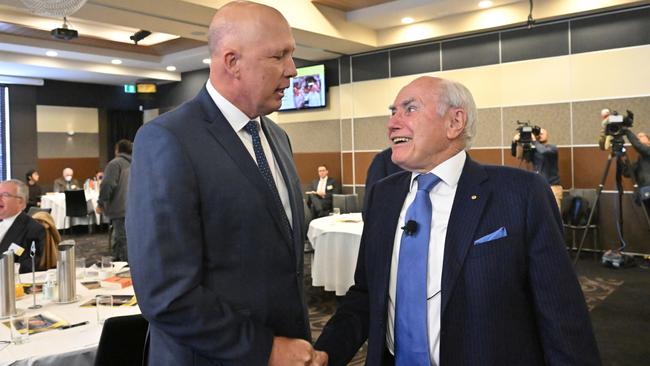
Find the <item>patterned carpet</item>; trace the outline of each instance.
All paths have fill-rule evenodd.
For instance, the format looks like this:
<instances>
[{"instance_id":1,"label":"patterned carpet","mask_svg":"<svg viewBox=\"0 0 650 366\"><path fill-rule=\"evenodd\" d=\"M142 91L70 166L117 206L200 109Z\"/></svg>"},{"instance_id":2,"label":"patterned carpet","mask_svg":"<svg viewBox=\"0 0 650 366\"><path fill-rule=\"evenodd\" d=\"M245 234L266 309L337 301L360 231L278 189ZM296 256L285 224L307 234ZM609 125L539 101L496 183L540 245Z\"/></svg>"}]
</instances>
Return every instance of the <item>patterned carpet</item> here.
<instances>
[{"instance_id":1,"label":"patterned carpet","mask_svg":"<svg viewBox=\"0 0 650 366\"><path fill-rule=\"evenodd\" d=\"M305 276L304 280L310 314L312 338L317 339L326 323L336 310L337 299L333 292L325 292L322 287L311 287L311 263L313 254L305 254ZM108 235L105 230L99 233L67 236L64 237L76 240L76 258L85 257L88 265L99 262L101 256L110 255L110 251L108 247ZM584 293L590 312L624 283L622 280L610 279L594 276L579 276L579 280ZM348 365L363 365L365 361L366 345L364 345Z\"/></svg>"}]
</instances>

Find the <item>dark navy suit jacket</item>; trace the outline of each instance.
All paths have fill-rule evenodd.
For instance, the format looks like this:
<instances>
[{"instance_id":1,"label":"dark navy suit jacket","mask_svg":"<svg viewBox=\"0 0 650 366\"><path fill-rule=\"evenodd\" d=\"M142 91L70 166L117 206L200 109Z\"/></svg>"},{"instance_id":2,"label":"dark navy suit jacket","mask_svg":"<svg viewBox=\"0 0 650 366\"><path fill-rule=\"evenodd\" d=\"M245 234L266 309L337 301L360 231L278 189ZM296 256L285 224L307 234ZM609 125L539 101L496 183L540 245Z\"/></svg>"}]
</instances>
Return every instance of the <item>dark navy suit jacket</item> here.
<instances>
[{"instance_id":1,"label":"dark navy suit jacket","mask_svg":"<svg viewBox=\"0 0 650 366\"><path fill-rule=\"evenodd\" d=\"M136 293L143 315L150 323L150 365L267 365L274 335L310 340L308 316L303 290L303 259L304 215L299 181L286 133L270 120L263 118L263 128L288 188L293 218L291 233L283 224L279 208L274 202L272 194L253 159L204 88L196 98L146 124L139 130L135 140L126 214L129 258Z\"/></svg>"},{"instance_id":2,"label":"dark navy suit jacket","mask_svg":"<svg viewBox=\"0 0 650 366\"><path fill-rule=\"evenodd\" d=\"M20 273L27 273L32 271L32 263L30 255L31 244L34 240L36 250L35 257L35 261L38 271L38 266L43 253L43 249L45 237L45 229L41 224L23 212L20 212L14 221L12 225L8 230L0 243L0 253L7 251L10 245L14 243L22 247L24 251L21 256L14 255L14 263L20 263Z\"/></svg>"},{"instance_id":3,"label":"dark navy suit jacket","mask_svg":"<svg viewBox=\"0 0 650 366\"><path fill-rule=\"evenodd\" d=\"M560 218L550 189L541 176L511 168L479 165L468 158L459 181L447 229L442 274L440 364L444 366L471 365L599 365L600 360L584 298L564 245ZM331 365L344 365L368 338L367 365L389 364L385 346L389 278L394 235L400 211L409 188L411 173L405 172L393 175L375 184L370 193L369 208L366 214L354 284L316 343L316 348L328 351ZM507 230L508 236L474 246L476 240L496 231L502 227Z\"/></svg>"}]
</instances>

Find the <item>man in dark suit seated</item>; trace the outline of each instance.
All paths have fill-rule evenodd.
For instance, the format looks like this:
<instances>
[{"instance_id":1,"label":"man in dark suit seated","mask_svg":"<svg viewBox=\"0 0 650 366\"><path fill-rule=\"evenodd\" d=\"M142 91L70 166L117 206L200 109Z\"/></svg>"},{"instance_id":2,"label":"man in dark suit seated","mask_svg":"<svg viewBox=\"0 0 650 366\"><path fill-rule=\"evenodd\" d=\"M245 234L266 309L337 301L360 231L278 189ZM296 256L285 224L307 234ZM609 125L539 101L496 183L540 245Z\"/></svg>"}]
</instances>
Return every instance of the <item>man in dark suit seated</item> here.
<instances>
[{"instance_id":1,"label":"man in dark suit seated","mask_svg":"<svg viewBox=\"0 0 650 366\"><path fill-rule=\"evenodd\" d=\"M31 243L35 242L35 263L40 263L45 235L45 231L42 225L23 212L26 206L28 199L28 187L21 181L12 179L0 183L0 254L10 249L14 250L15 258L14 256L15 263L20 263L20 273L32 272L32 263L30 255Z\"/></svg>"},{"instance_id":2,"label":"man in dark suit seated","mask_svg":"<svg viewBox=\"0 0 650 366\"><path fill-rule=\"evenodd\" d=\"M420 77L403 88L395 100L388 126L389 137L392 143L392 160L407 171L394 174L376 183L370 190L354 283L314 347L327 352L330 366L345 365L368 340L366 365L601 365L584 297L564 245L561 220L548 184L540 175L509 167L481 165L471 160L467 153L475 133L476 107L470 92L459 83L432 77Z\"/></svg>"},{"instance_id":3,"label":"man in dark suit seated","mask_svg":"<svg viewBox=\"0 0 650 366\"><path fill-rule=\"evenodd\" d=\"M318 172L319 178L312 181L310 191L306 192L307 196L307 204L310 209L312 214L312 218L316 218L326 216L332 211L332 202L334 193L339 194L341 190L335 179L328 177L328 168L323 164L318 166Z\"/></svg>"},{"instance_id":4,"label":"man in dark suit seated","mask_svg":"<svg viewBox=\"0 0 650 366\"><path fill-rule=\"evenodd\" d=\"M136 135L129 181L126 216L126 227L129 262L139 306L150 327L149 365L305 365L324 354L313 351L303 280L304 220L302 193L287 133L265 116L280 108L285 90L297 72L292 57L295 45L290 26L280 12L268 6L239 0L220 7L210 25L208 36L211 59L209 79L196 97L141 127Z\"/></svg>"}]
</instances>

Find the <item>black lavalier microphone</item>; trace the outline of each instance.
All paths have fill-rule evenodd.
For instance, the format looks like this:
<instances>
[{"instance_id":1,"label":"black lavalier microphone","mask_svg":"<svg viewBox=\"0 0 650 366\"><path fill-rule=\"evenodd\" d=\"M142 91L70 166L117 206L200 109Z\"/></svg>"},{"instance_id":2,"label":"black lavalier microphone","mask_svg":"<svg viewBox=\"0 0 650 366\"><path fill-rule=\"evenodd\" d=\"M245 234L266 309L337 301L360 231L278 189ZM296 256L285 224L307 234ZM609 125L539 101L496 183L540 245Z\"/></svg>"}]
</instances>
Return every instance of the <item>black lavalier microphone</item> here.
<instances>
[{"instance_id":1,"label":"black lavalier microphone","mask_svg":"<svg viewBox=\"0 0 650 366\"><path fill-rule=\"evenodd\" d=\"M413 220L409 220L401 229L408 235L413 235L417 232L418 226L417 222Z\"/></svg>"}]
</instances>

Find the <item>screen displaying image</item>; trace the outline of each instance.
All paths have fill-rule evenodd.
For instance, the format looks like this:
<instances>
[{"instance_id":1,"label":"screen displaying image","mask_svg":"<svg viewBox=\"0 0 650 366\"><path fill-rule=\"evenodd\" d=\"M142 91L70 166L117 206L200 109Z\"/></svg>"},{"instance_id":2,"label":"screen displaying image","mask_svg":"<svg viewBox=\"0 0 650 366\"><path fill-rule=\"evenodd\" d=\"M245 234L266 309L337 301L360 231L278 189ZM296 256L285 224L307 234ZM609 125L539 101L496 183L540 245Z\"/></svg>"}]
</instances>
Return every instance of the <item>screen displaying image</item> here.
<instances>
[{"instance_id":1,"label":"screen displaying image","mask_svg":"<svg viewBox=\"0 0 650 366\"><path fill-rule=\"evenodd\" d=\"M325 70L324 65L314 65L316 66L303 67L297 69L297 76L290 80L290 86L285 90L280 110L295 110L313 108L326 107L326 91L324 74Z\"/></svg>"}]
</instances>

